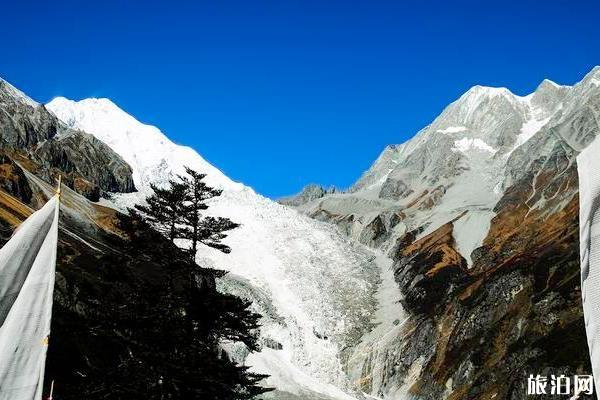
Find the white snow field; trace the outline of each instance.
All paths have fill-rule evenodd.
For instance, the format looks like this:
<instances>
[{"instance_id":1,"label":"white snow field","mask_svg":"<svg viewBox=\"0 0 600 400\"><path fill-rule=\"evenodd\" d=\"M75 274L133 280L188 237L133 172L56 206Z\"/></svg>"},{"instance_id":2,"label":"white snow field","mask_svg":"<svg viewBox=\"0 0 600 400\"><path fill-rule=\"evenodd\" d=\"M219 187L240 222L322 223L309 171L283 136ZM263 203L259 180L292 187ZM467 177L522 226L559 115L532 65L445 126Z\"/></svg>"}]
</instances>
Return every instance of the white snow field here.
<instances>
[{"instance_id":1,"label":"white snow field","mask_svg":"<svg viewBox=\"0 0 600 400\"><path fill-rule=\"evenodd\" d=\"M278 398L311 399L352 399L350 384L340 361L340 350L356 343L368 328L376 307L375 295L379 274L371 253L340 234L335 227L312 219L255 193L251 188L232 181L190 148L174 144L157 128L141 123L106 99L88 99L77 102L58 97L45 106L67 125L91 133L111 147L132 167L134 182L139 191L131 194L115 194L108 204L121 209L143 201L149 193L149 183L162 184L184 172L184 165L207 174L206 182L224 190L222 196L212 201L208 214L228 217L243 226L231 232L225 242L233 249L229 255L206 247L198 251L198 260L203 264L230 271L220 286L255 300L255 306L265 317L261 331L266 343L262 352L247 356L242 349L231 349L232 353L258 372L271 374L264 384L279 389Z\"/></svg>"}]
</instances>

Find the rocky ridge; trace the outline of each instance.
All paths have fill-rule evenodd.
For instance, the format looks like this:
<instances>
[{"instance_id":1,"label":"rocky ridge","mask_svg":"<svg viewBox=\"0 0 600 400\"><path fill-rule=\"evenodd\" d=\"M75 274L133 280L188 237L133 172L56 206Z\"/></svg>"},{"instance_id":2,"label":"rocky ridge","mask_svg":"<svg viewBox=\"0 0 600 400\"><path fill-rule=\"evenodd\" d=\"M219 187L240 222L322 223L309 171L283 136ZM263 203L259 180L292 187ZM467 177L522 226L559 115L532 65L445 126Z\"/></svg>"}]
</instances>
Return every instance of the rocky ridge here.
<instances>
[{"instance_id":1,"label":"rocky ridge","mask_svg":"<svg viewBox=\"0 0 600 400\"><path fill-rule=\"evenodd\" d=\"M15 160L22 159L31 168L35 168L37 174L49 180L54 177L61 171L65 184L92 200L98 200L103 192L135 192L131 169L127 163L108 146L91 135L77 130L70 129L51 113L42 105L37 103L5 81L0 79L0 140L4 151L12 154Z\"/></svg>"},{"instance_id":2,"label":"rocky ridge","mask_svg":"<svg viewBox=\"0 0 600 400\"><path fill-rule=\"evenodd\" d=\"M574 375L590 373L581 306L578 249L578 189L575 156L600 133L600 67L595 68L574 86L561 86L545 79L531 95L520 97L503 88L474 87L445 109L440 116L405 144L388 146L348 193L329 194L296 207L314 218L334 223L350 236L391 256L393 273L402 294L401 304L408 318L393 340L386 337L386 347L363 357L362 379L357 381L364 392L382 398L411 395L424 399L526 398L526 379L529 373Z\"/></svg>"},{"instance_id":3,"label":"rocky ridge","mask_svg":"<svg viewBox=\"0 0 600 400\"><path fill-rule=\"evenodd\" d=\"M282 198L278 199L278 202L288 206L297 207L312 201L323 197L329 194L333 194L337 192L335 187L324 188L323 186L315 184L309 184L304 187L301 192L296 195Z\"/></svg>"}]
</instances>

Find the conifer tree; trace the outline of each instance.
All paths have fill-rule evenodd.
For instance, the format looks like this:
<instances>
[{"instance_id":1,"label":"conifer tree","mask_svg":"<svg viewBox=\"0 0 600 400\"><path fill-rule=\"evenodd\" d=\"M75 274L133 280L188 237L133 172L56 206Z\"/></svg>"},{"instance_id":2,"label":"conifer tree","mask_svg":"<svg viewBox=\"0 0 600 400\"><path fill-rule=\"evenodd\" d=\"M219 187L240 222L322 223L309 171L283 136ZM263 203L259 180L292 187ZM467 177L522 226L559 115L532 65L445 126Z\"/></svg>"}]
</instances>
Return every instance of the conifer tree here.
<instances>
[{"instance_id":1,"label":"conifer tree","mask_svg":"<svg viewBox=\"0 0 600 400\"><path fill-rule=\"evenodd\" d=\"M205 175L186 167L187 176L180 176L180 181L170 181L168 187L162 188L152 186L154 193L146 199L147 205L136 205L121 228L129 232L134 231L131 241L142 255L154 259L165 258L171 275L159 303L154 306L141 305L133 308L144 310L144 316L137 312L132 313L138 333L144 333L151 342L147 348L145 342L139 351L152 358L153 351L173 355L173 359L154 367L154 375L148 378L154 382L161 378L160 393L168 398L231 400L253 399L256 395L272 390L257 385L266 375L251 373L247 367L238 365L219 351L219 344L225 341L243 342L250 351L259 351L258 332L260 315L250 310L251 302L216 290L215 279L224 275L224 271L201 268L196 264L195 259L198 243L229 253L231 249L220 241L226 237L226 232L239 226L228 218L203 216L202 212L208 208L207 200L221 195L222 191L209 186L203 181ZM153 227L172 242L176 239L189 239L191 244L188 252L173 246L184 258L180 259L176 253L165 254L165 249L157 249L148 238L144 226ZM189 273L189 284L182 286L183 273ZM130 371L136 364L132 362L123 365L124 371ZM139 383L144 387L149 387L147 383Z\"/></svg>"},{"instance_id":2,"label":"conifer tree","mask_svg":"<svg viewBox=\"0 0 600 400\"><path fill-rule=\"evenodd\" d=\"M161 236L152 230L147 218L133 211L129 216L120 216L120 227L129 237L127 256L142 264L155 263L166 266L169 271L175 271L174 285L162 280L153 281L153 285L136 284L135 289L141 292L139 296L131 296L125 304L119 304L118 313L122 318L117 325L128 335L132 336L132 344L111 372L111 397L137 400L143 393L148 399L249 400L272 389L263 387L258 384L267 375L253 373L230 359L219 347L223 341L243 342L250 351L259 351L258 334L260 316L250 310L251 302L233 295L219 292L213 284L205 288L187 286L185 272L191 263L196 267L196 273L208 280L214 280L219 274L212 270L197 267L181 249L169 243L165 245L156 236ZM100 382L107 375L105 371L97 377ZM115 321L101 321L112 328ZM188 329L191 318L193 329Z\"/></svg>"},{"instance_id":3,"label":"conifer tree","mask_svg":"<svg viewBox=\"0 0 600 400\"><path fill-rule=\"evenodd\" d=\"M154 193L146 199L147 205L135 205L135 209L139 211L154 228L169 238L172 242L180 236L184 213L184 205L187 195L187 186L183 183L170 180L168 188L160 188L153 184L150 185Z\"/></svg>"},{"instance_id":4,"label":"conifer tree","mask_svg":"<svg viewBox=\"0 0 600 400\"><path fill-rule=\"evenodd\" d=\"M213 188L207 185L203 180L206 175L198 172L186 166L186 172L189 176L180 176L181 182L187 189L186 197L182 217L185 228L181 230L181 238L187 239L191 241L190 253L193 258L197 251L198 242L226 253L231 251L230 247L220 242L227 236L224 232L234 229L241 225L233 222L228 218L220 217L203 217L201 212L208 208L206 201L222 194L222 190Z\"/></svg>"}]
</instances>

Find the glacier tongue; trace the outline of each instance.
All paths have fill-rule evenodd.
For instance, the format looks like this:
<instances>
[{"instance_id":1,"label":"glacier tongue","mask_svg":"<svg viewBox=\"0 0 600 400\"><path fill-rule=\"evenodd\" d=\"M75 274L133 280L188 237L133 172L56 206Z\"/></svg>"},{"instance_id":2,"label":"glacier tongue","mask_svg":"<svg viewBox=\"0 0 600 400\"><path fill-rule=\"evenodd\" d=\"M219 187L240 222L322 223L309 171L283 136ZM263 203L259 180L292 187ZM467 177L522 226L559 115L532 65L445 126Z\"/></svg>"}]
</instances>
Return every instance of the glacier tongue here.
<instances>
[{"instance_id":1,"label":"glacier tongue","mask_svg":"<svg viewBox=\"0 0 600 400\"><path fill-rule=\"evenodd\" d=\"M376 268L371 265L372 255L341 236L333 226L307 218L288 208L247 192L234 194L230 192L223 195L219 202L209 209L216 215L229 215L235 220L243 221L243 228L232 232L228 239L234 251L227 255L208 248L201 249L199 256L212 260L216 265L244 278L269 298L277 315L265 322L263 333L267 338L283 345L282 354L271 354L277 358L265 360L265 354L251 355L248 362L256 360L265 367L274 362L281 364L289 363L302 366L303 374L297 374L294 379L304 375L347 389L348 385L339 356L340 350L355 344L368 326L375 306L374 294L378 277Z\"/></svg>"},{"instance_id":2,"label":"glacier tongue","mask_svg":"<svg viewBox=\"0 0 600 400\"><path fill-rule=\"evenodd\" d=\"M266 384L295 399L352 399L351 384L347 378L341 358L342 350L348 351L368 331L377 303L375 296L379 276L373 254L343 236L331 225L314 220L257 194L250 188L232 181L190 148L176 145L156 128L139 122L106 99L88 99L77 102L57 97L46 106L69 126L91 133L107 144L132 166L138 193L115 194L109 202L113 206L123 209L141 201L148 195L150 182L160 185L184 171L184 165L207 174L207 182L224 190L222 196L213 200L208 211L212 215L229 217L243 226L231 232L225 242L233 248L231 254L224 254L209 248L200 249L197 257L202 263L231 272L219 285L230 291L253 299L256 309L264 315L262 331L264 350L259 353L248 355L233 344L224 344L235 356L258 372L270 374Z\"/></svg>"}]
</instances>

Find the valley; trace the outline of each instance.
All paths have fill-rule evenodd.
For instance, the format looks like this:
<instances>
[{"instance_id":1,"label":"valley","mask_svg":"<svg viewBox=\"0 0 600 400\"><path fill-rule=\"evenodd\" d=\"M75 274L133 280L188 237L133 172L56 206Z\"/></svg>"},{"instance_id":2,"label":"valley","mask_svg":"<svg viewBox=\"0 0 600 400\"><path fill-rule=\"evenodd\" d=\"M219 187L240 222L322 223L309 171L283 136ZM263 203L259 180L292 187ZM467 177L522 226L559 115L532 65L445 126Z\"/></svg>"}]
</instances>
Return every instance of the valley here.
<instances>
[{"instance_id":1,"label":"valley","mask_svg":"<svg viewBox=\"0 0 600 400\"><path fill-rule=\"evenodd\" d=\"M302 193L275 202L230 179L193 149L175 144L157 128L141 123L107 99L68 100L60 97L42 106L6 82L0 80L0 129L2 133L2 216L3 238L26 213L42 204L52 178L62 172L69 190L65 208L64 245L72 251L70 259L93 260L92 254L112 253L110 235L119 234L115 217L151 194L151 184L161 186L183 173L185 165L207 174L206 182L224 192L210 201L207 215L227 217L240 224L224 241L233 250L229 255L204 246L195 256L201 266L229 271L216 284L219 290L253 301L253 311L261 314L260 351L252 353L239 341L220 344L229 357L255 372L271 375L262 383L277 390L261 396L281 400L313 400L526 398L526 376L533 371L546 374L590 374L581 304L579 258L577 153L590 144L600 130L600 67L596 67L575 86L562 86L545 79L529 96L516 96L507 89L475 86L446 108L435 120L404 144L390 144L351 188L330 190L312 184ZM72 272L57 271L58 298L61 323L68 327L70 319L87 318L93 305L71 307L76 292L96 297L101 290L86 268Z\"/></svg>"}]
</instances>

